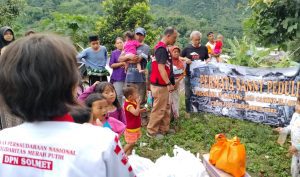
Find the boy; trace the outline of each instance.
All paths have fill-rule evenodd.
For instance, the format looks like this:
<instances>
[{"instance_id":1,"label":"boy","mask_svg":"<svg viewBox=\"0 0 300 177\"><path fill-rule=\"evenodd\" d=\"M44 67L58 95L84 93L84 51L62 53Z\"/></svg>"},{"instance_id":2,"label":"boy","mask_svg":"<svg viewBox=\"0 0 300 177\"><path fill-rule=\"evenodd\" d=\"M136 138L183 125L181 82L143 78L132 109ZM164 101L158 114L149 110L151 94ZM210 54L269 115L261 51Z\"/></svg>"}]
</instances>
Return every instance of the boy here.
<instances>
[{"instance_id":1,"label":"boy","mask_svg":"<svg viewBox=\"0 0 300 177\"><path fill-rule=\"evenodd\" d=\"M136 88L132 86L128 86L130 87L126 87L123 89L123 93L126 99L124 105L124 109L127 123L125 133L124 132L126 144L124 148L126 155L130 155L132 152L133 148L135 144L141 136L141 117L140 113L146 112L146 108L141 109L140 106L141 101L139 97L138 92Z\"/></svg>"},{"instance_id":2,"label":"boy","mask_svg":"<svg viewBox=\"0 0 300 177\"><path fill-rule=\"evenodd\" d=\"M87 73L89 76L89 83L91 86L94 82L99 81L107 81L107 77L109 73L105 68L107 61L107 56L108 56L106 47L100 45L100 41L98 36L96 35L93 35L89 36L90 47L85 49L77 55L77 59L85 64L87 68Z\"/></svg>"}]
</instances>

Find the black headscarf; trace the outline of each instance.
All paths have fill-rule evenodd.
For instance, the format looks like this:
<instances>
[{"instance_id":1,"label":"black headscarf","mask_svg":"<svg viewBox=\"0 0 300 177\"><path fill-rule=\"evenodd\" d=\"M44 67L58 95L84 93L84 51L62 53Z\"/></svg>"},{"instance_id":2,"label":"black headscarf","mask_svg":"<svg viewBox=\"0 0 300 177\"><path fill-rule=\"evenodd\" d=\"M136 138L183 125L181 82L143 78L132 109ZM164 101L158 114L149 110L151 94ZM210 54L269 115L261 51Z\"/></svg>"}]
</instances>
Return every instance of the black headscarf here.
<instances>
[{"instance_id":1,"label":"black headscarf","mask_svg":"<svg viewBox=\"0 0 300 177\"><path fill-rule=\"evenodd\" d=\"M6 46L10 43L15 40L14 34L13 30L9 27L7 26L3 26L5 27L0 28L0 49L1 49ZM13 36L13 40L11 41L6 41L4 38L5 31L6 33L7 31L11 31L11 32Z\"/></svg>"}]
</instances>

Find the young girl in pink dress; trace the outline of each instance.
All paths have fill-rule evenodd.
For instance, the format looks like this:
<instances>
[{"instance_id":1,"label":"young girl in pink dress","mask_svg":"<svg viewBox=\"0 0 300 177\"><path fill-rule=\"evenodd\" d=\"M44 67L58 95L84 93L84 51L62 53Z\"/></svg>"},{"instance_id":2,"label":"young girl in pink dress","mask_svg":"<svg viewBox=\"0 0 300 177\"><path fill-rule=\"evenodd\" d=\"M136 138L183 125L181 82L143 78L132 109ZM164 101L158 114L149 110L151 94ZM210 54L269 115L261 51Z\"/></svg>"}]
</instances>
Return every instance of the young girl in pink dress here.
<instances>
[{"instance_id":1,"label":"young girl in pink dress","mask_svg":"<svg viewBox=\"0 0 300 177\"><path fill-rule=\"evenodd\" d=\"M214 54L218 55L217 60L217 62L221 62L220 54L222 53L223 41L223 37L220 33L217 37L217 38L214 50Z\"/></svg>"},{"instance_id":2,"label":"young girl in pink dress","mask_svg":"<svg viewBox=\"0 0 300 177\"><path fill-rule=\"evenodd\" d=\"M134 39L134 33L133 33L129 31L128 31L124 33L124 37L126 42L125 43L124 47L125 55L127 58L131 58L135 56L136 54L137 56L137 48L142 45L141 43ZM144 72L144 70L142 70L141 65L140 63L137 63L137 69L138 69L140 73ZM127 70L127 65L126 68Z\"/></svg>"}]
</instances>

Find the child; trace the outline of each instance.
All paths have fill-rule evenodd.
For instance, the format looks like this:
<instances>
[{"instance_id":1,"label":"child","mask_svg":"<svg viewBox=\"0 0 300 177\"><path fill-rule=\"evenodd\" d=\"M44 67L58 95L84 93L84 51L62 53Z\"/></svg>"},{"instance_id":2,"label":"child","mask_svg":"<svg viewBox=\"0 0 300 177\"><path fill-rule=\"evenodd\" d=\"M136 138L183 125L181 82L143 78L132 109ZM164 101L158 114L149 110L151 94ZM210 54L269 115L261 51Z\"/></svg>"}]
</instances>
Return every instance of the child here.
<instances>
[{"instance_id":1,"label":"child","mask_svg":"<svg viewBox=\"0 0 300 177\"><path fill-rule=\"evenodd\" d=\"M124 105L124 107L126 118L127 123L124 135L125 135L125 140L127 144L125 145L124 150L126 154L126 155L130 155L132 151L135 144L141 136L141 113L146 112L146 108L140 109L140 105L141 101L139 98L139 96L138 92L136 88L132 86L129 87L125 87L123 90L123 93L126 99Z\"/></svg>"},{"instance_id":2,"label":"child","mask_svg":"<svg viewBox=\"0 0 300 177\"><path fill-rule=\"evenodd\" d=\"M123 105L123 90L122 90L125 83L126 76L125 69L126 63L124 62L119 62L119 57L121 54L123 50L123 39L119 37L115 39L115 46L116 48L111 54L109 65L113 70L112 74L110 78L110 82L113 84L117 94L117 98L120 104Z\"/></svg>"},{"instance_id":3,"label":"child","mask_svg":"<svg viewBox=\"0 0 300 177\"><path fill-rule=\"evenodd\" d=\"M107 99L108 107L108 115L109 117L113 117L118 120L126 124L126 120L125 117L124 112L118 101L116 92L114 87L111 83L107 82L101 82L95 86L95 91L96 93L100 93Z\"/></svg>"},{"instance_id":4,"label":"child","mask_svg":"<svg viewBox=\"0 0 300 177\"><path fill-rule=\"evenodd\" d=\"M109 76L109 72L107 71L105 67L107 62L107 50L105 46L101 46L100 43L99 37L96 35L92 35L90 36L89 37L90 47L85 49L77 55L77 59L85 64L87 68L87 73L89 76L89 83L91 86L94 82L99 81L107 81L107 76Z\"/></svg>"},{"instance_id":5,"label":"child","mask_svg":"<svg viewBox=\"0 0 300 177\"><path fill-rule=\"evenodd\" d=\"M223 36L220 34L218 34L214 50L214 54L218 55L217 60L217 62L221 62L220 54L222 53L223 40Z\"/></svg>"},{"instance_id":6,"label":"child","mask_svg":"<svg viewBox=\"0 0 300 177\"><path fill-rule=\"evenodd\" d=\"M87 107L81 106L80 107L76 107L71 109L70 114L73 118L75 123L83 124L86 123L92 123L93 121L91 113L91 109Z\"/></svg>"},{"instance_id":7,"label":"child","mask_svg":"<svg viewBox=\"0 0 300 177\"><path fill-rule=\"evenodd\" d=\"M109 128L116 133L120 135L124 132L125 126L123 123L112 117L109 117L107 114L108 103L106 98L102 95L98 93L94 93L90 95L89 95L85 102L87 107L91 108L92 116L92 124L97 124L97 118L102 123L103 127L105 127Z\"/></svg>"},{"instance_id":8,"label":"child","mask_svg":"<svg viewBox=\"0 0 300 177\"><path fill-rule=\"evenodd\" d=\"M180 48L177 46L172 46L174 47L170 47L171 56L172 56L173 67L173 71L175 79L175 89L171 94L170 92L169 100L171 108L171 115L175 118L173 119L178 119L179 117L179 98L180 100L179 91L179 86L181 82L185 75L184 70L185 72L185 62L189 64L192 63L190 62L192 61L187 58L180 57Z\"/></svg>"},{"instance_id":9,"label":"child","mask_svg":"<svg viewBox=\"0 0 300 177\"><path fill-rule=\"evenodd\" d=\"M116 95L117 95L113 85L111 83L105 82L95 82L93 85L84 90L84 92L76 99L80 102L84 102L89 95L93 93L100 93L107 97L109 104L109 108L108 113L110 117L113 117L118 120L126 124L126 121L123 109L122 108L119 103Z\"/></svg>"},{"instance_id":10,"label":"child","mask_svg":"<svg viewBox=\"0 0 300 177\"><path fill-rule=\"evenodd\" d=\"M276 128L275 131L285 134L291 133L291 145L289 148L289 153L293 155L292 157L291 170L292 177L299 177L300 175L300 154L298 154L298 152L300 149L300 100L298 97L297 103L295 108L295 112L293 115L289 125L288 126L283 128L281 127Z\"/></svg>"},{"instance_id":11,"label":"child","mask_svg":"<svg viewBox=\"0 0 300 177\"><path fill-rule=\"evenodd\" d=\"M124 50L126 55L124 55L128 58L131 58L135 56L137 53L137 48L142 45L141 43L134 39L134 33L133 33L129 31L127 31L126 33L125 31L124 37L126 41L124 46ZM145 71L143 69L142 71L141 64L139 63L137 63L137 68L141 74L142 73ZM127 65L126 68L127 70Z\"/></svg>"}]
</instances>

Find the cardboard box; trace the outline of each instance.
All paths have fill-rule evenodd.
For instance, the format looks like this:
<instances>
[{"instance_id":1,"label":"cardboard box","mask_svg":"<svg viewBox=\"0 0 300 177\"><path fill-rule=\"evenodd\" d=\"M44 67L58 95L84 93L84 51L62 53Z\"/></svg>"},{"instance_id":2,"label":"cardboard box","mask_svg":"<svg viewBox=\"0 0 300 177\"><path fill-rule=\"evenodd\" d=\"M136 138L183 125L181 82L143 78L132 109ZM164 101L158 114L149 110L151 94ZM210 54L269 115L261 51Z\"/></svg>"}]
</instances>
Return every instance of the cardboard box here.
<instances>
[{"instance_id":1,"label":"cardboard box","mask_svg":"<svg viewBox=\"0 0 300 177\"><path fill-rule=\"evenodd\" d=\"M218 169L209 162L209 154L205 154L204 156L203 154L203 163L210 177L233 177L233 176L219 169ZM244 177L251 177L247 172Z\"/></svg>"}]
</instances>

